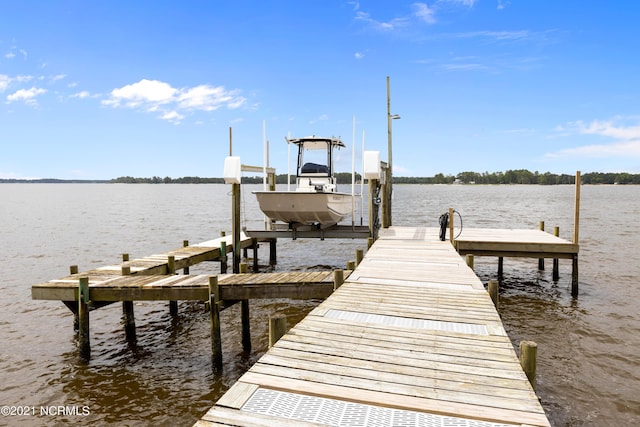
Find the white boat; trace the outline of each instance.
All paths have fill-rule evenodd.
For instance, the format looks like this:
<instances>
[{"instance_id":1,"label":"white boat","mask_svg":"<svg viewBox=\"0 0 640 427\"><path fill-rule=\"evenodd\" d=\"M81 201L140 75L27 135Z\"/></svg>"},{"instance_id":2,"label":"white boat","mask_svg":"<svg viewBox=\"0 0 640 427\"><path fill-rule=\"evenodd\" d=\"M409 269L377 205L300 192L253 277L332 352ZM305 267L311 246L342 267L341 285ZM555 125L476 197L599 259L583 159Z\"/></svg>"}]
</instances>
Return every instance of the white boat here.
<instances>
[{"instance_id":1,"label":"white boat","mask_svg":"<svg viewBox=\"0 0 640 427\"><path fill-rule=\"evenodd\" d=\"M349 193L338 192L336 179L334 175L333 149L346 147L339 138L331 138L311 136L309 137L291 139L287 138L287 142L298 146L298 156L295 191L259 191L255 192L261 210L269 218L274 221L280 221L295 226L299 224L314 225L325 227L337 224L353 211L353 195Z\"/></svg>"}]
</instances>

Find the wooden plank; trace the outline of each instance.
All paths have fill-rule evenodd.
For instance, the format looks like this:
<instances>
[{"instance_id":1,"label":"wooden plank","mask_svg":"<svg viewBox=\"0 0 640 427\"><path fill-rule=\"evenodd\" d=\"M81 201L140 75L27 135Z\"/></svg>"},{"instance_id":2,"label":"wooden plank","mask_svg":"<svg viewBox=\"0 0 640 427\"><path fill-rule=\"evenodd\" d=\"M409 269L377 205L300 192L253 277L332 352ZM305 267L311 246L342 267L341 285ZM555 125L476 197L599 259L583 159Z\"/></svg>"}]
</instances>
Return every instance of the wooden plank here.
<instances>
[{"instance_id":1,"label":"wooden plank","mask_svg":"<svg viewBox=\"0 0 640 427\"><path fill-rule=\"evenodd\" d=\"M259 387L257 385L238 381L216 402L216 405L236 409L240 409Z\"/></svg>"}]
</instances>

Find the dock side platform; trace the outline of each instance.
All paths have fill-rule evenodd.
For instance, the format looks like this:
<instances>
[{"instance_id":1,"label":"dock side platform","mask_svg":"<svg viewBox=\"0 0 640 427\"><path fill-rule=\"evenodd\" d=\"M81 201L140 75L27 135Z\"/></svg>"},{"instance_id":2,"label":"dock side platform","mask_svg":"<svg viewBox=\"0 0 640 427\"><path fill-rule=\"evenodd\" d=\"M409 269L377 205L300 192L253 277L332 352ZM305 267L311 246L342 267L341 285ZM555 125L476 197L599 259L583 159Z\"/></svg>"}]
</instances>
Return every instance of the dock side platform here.
<instances>
[{"instance_id":1,"label":"dock side platform","mask_svg":"<svg viewBox=\"0 0 640 427\"><path fill-rule=\"evenodd\" d=\"M199 427L218 426L477 426L550 426L549 422L521 366L496 310L483 285L450 242L437 240L437 235L424 228L410 227L391 227L380 232L380 236L342 286L285 335L242 376L195 425Z\"/></svg>"}]
</instances>

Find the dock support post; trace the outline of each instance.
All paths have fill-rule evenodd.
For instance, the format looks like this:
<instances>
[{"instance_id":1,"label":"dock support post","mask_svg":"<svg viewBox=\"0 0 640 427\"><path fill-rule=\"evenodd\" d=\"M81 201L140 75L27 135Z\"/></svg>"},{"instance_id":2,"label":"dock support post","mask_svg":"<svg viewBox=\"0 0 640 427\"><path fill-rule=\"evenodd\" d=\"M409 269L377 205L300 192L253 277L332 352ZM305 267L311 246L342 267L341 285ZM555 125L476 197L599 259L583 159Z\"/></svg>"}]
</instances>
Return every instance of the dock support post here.
<instances>
[{"instance_id":1,"label":"dock support post","mask_svg":"<svg viewBox=\"0 0 640 427\"><path fill-rule=\"evenodd\" d=\"M72 307L68 306L70 308L74 315L74 320L73 324L74 328L74 332L79 330L79 325L78 312L77 310L73 310ZM70 268L70 274L73 275L78 274L78 266L76 265L72 265L68 268Z\"/></svg>"},{"instance_id":2,"label":"dock support post","mask_svg":"<svg viewBox=\"0 0 640 427\"><path fill-rule=\"evenodd\" d=\"M532 341L521 341L520 344L520 363L526 375L529 380L534 391L536 390L536 380L537 358L537 344Z\"/></svg>"},{"instance_id":3,"label":"dock support post","mask_svg":"<svg viewBox=\"0 0 640 427\"><path fill-rule=\"evenodd\" d=\"M474 269L474 255L470 254L467 254L466 257L466 264L467 264L469 268Z\"/></svg>"},{"instance_id":4,"label":"dock support post","mask_svg":"<svg viewBox=\"0 0 640 427\"><path fill-rule=\"evenodd\" d=\"M553 259L553 263L552 280L556 283L559 279L559 261L558 257ZM557 227L554 227L554 235L555 237L559 237L559 227L555 226Z\"/></svg>"},{"instance_id":5,"label":"dock support post","mask_svg":"<svg viewBox=\"0 0 640 427\"><path fill-rule=\"evenodd\" d=\"M333 291L334 289L334 291L338 289L344 282L344 271L340 269L338 269L333 271L334 283Z\"/></svg>"},{"instance_id":6,"label":"dock support post","mask_svg":"<svg viewBox=\"0 0 640 427\"><path fill-rule=\"evenodd\" d=\"M168 261L167 266L169 275L173 275L176 273L175 260L175 256L171 255L169 256L168 257ZM169 310L171 315L173 316L177 315L178 311L178 308L177 301L170 301L169 304Z\"/></svg>"},{"instance_id":7,"label":"dock support post","mask_svg":"<svg viewBox=\"0 0 640 427\"><path fill-rule=\"evenodd\" d=\"M190 273L189 268L188 266L183 268L183 274L185 275L189 275ZM183 247L185 247L185 248L189 246L189 241L187 240L183 240Z\"/></svg>"},{"instance_id":8,"label":"dock support post","mask_svg":"<svg viewBox=\"0 0 640 427\"><path fill-rule=\"evenodd\" d=\"M252 241L253 257L253 272L256 273L259 271L258 258L258 246L259 248L258 242L256 238L252 238L251 243Z\"/></svg>"},{"instance_id":9,"label":"dock support post","mask_svg":"<svg viewBox=\"0 0 640 427\"><path fill-rule=\"evenodd\" d=\"M214 366L217 370L221 370L223 365L222 360L222 349L221 332L219 310L219 299L218 276L211 276L209 279L209 292L210 318L211 339L212 353L212 358Z\"/></svg>"},{"instance_id":10,"label":"dock support post","mask_svg":"<svg viewBox=\"0 0 640 427\"><path fill-rule=\"evenodd\" d=\"M497 311L499 308L499 282L493 279L488 282L488 292L493 302L496 309Z\"/></svg>"},{"instance_id":11,"label":"dock support post","mask_svg":"<svg viewBox=\"0 0 640 427\"><path fill-rule=\"evenodd\" d=\"M363 249L356 249L356 259L355 257L356 266L360 264L364 256L364 252Z\"/></svg>"},{"instance_id":12,"label":"dock support post","mask_svg":"<svg viewBox=\"0 0 640 427\"><path fill-rule=\"evenodd\" d=\"M544 258L539 258L538 263L538 269L540 270L544 270L545 268L545 262ZM540 231L544 231L545 229L545 223L544 221L540 221L539 225Z\"/></svg>"},{"instance_id":13,"label":"dock support post","mask_svg":"<svg viewBox=\"0 0 640 427\"><path fill-rule=\"evenodd\" d=\"M572 295L573 297L577 297L579 292L578 267L578 254L574 254L572 260Z\"/></svg>"},{"instance_id":14,"label":"dock support post","mask_svg":"<svg viewBox=\"0 0 640 427\"><path fill-rule=\"evenodd\" d=\"M287 318L283 315L277 315L269 318L269 348L273 347L280 338L285 335L286 331L286 322Z\"/></svg>"},{"instance_id":15,"label":"dock support post","mask_svg":"<svg viewBox=\"0 0 640 427\"><path fill-rule=\"evenodd\" d=\"M251 350L250 318L249 307L249 301L250 300L246 299L241 301L241 314L242 336L242 344L244 352L250 352ZM248 273L248 265L245 263L241 263L239 266L239 273Z\"/></svg>"},{"instance_id":16,"label":"dock support post","mask_svg":"<svg viewBox=\"0 0 640 427\"><path fill-rule=\"evenodd\" d=\"M499 257L498 260L498 279L502 279L503 277L503 267L504 261L503 257Z\"/></svg>"},{"instance_id":17,"label":"dock support post","mask_svg":"<svg viewBox=\"0 0 640 427\"><path fill-rule=\"evenodd\" d=\"M277 238L273 238L269 240L270 255L269 258L270 266L275 266L277 263Z\"/></svg>"},{"instance_id":18,"label":"dock support post","mask_svg":"<svg viewBox=\"0 0 640 427\"><path fill-rule=\"evenodd\" d=\"M221 240L220 245L220 273L222 274L226 274L228 265L227 264L227 255L226 242Z\"/></svg>"},{"instance_id":19,"label":"dock support post","mask_svg":"<svg viewBox=\"0 0 640 427\"><path fill-rule=\"evenodd\" d=\"M79 341L79 349L80 357L85 360L88 360L90 356L90 328L88 304L89 300L89 277L81 277L79 280L78 307L79 329L78 337Z\"/></svg>"},{"instance_id":20,"label":"dock support post","mask_svg":"<svg viewBox=\"0 0 640 427\"><path fill-rule=\"evenodd\" d=\"M240 184L232 184L232 221L233 219L232 229L233 262L233 273L239 273L241 258L240 245L241 247L240 239L240 221L241 191Z\"/></svg>"},{"instance_id":21,"label":"dock support post","mask_svg":"<svg viewBox=\"0 0 640 427\"><path fill-rule=\"evenodd\" d=\"M126 340L132 342L136 340L136 331L133 301L123 301L122 305L123 313L123 321L125 329ZM129 265L123 265L121 268L121 276L127 276L131 274L131 269ZM128 261L128 255L123 253L123 261Z\"/></svg>"},{"instance_id":22,"label":"dock support post","mask_svg":"<svg viewBox=\"0 0 640 427\"><path fill-rule=\"evenodd\" d=\"M356 265L355 262L356 261L350 260L352 261L347 261L346 265L346 269L351 271L355 270Z\"/></svg>"}]
</instances>

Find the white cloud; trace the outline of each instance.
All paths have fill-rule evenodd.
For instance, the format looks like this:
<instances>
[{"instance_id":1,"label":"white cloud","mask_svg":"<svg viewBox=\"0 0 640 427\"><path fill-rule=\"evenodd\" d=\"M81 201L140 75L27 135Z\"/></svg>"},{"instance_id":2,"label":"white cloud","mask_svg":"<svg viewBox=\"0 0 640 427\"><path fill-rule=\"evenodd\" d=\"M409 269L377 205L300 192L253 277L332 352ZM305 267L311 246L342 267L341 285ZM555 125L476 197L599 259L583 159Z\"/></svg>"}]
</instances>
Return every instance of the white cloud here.
<instances>
[{"instance_id":1,"label":"white cloud","mask_svg":"<svg viewBox=\"0 0 640 427\"><path fill-rule=\"evenodd\" d=\"M414 14L417 18L426 23L431 24L436 22L434 15L435 14L434 10L429 8L427 4L423 3L415 3L412 5L414 9Z\"/></svg>"},{"instance_id":2,"label":"white cloud","mask_svg":"<svg viewBox=\"0 0 640 427\"><path fill-rule=\"evenodd\" d=\"M165 82L143 79L141 81L112 90L108 99L102 101L103 105L128 108L141 109L148 112L162 112L159 118L177 123L186 117L180 111L214 111L224 106L230 109L240 108L246 103L246 99L238 94L238 90L227 90L222 86L201 85L189 88L178 89Z\"/></svg>"},{"instance_id":3,"label":"white cloud","mask_svg":"<svg viewBox=\"0 0 640 427\"><path fill-rule=\"evenodd\" d=\"M83 99L92 97L91 96L91 94L87 91L81 91L70 95L70 98L78 98Z\"/></svg>"},{"instance_id":4,"label":"white cloud","mask_svg":"<svg viewBox=\"0 0 640 427\"><path fill-rule=\"evenodd\" d=\"M22 101L29 105L37 105L36 97L43 94L47 92L45 89L33 87L29 89L21 89L12 94L11 94L6 97L7 103Z\"/></svg>"},{"instance_id":5,"label":"white cloud","mask_svg":"<svg viewBox=\"0 0 640 427\"><path fill-rule=\"evenodd\" d=\"M16 56L15 53L11 52L7 52L9 53L5 54L5 58L9 59L13 59Z\"/></svg>"},{"instance_id":6,"label":"white cloud","mask_svg":"<svg viewBox=\"0 0 640 427\"><path fill-rule=\"evenodd\" d=\"M366 12L358 11L356 14L356 19L364 22L374 29L374 30L387 32L406 27L409 22L408 18L404 17L395 18L389 21L379 21L374 19Z\"/></svg>"},{"instance_id":7,"label":"white cloud","mask_svg":"<svg viewBox=\"0 0 640 427\"><path fill-rule=\"evenodd\" d=\"M365 53L357 52L354 55L355 59L359 60L363 59L365 55L363 54Z\"/></svg>"},{"instance_id":8,"label":"white cloud","mask_svg":"<svg viewBox=\"0 0 640 427\"><path fill-rule=\"evenodd\" d=\"M595 120L590 123L579 121L569 123L565 126L560 126L555 129L560 136L590 135L604 137L610 139L610 142L591 144L560 150L556 152L547 153L546 157L552 158L578 156L581 157L593 157L597 158L608 157L640 157L640 125L635 125L627 126L618 124L614 121L603 121Z\"/></svg>"},{"instance_id":9,"label":"white cloud","mask_svg":"<svg viewBox=\"0 0 640 427\"><path fill-rule=\"evenodd\" d=\"M321 114L320 116L316 118L309 121L310 124L315 124L322 121L326 121L329 120L329 116L326 114Z\"/></svg>"},{"instance_id":10,"label":"white cloud","mask_svg":"<svg viewBox=\"0 0 640 427\"><path fill-rule=\"evenodd\" d=\"M11 80L10 80L9 76L1 74L0 75L0 92L4 92L9 86Z\"/></svg>"},{"instance_id":11,"label":"white cloud","mask_svg":"<svg viewBox=\"0 0 640 427\"><path fill-rule=\"evenodd\" d=\"M473 7L476 1L477 0L439 0L440 2L445 3L450 3L467 7Z\"/></svg>"}]
</instances>

